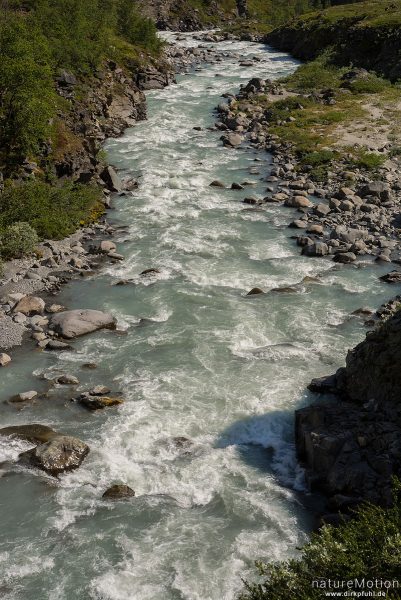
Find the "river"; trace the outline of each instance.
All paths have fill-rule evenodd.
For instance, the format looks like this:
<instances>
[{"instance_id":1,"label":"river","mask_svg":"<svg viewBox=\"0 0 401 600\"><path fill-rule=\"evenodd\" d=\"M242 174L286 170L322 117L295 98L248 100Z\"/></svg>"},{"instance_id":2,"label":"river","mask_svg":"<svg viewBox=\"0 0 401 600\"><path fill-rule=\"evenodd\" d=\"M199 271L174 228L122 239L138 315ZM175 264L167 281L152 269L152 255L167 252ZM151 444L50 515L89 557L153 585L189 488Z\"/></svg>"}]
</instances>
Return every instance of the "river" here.
<instances>
[{"instance_id":1,"label":"river","mask_svg":"<svg viewBox=\"0 0 401 600\"><path fill-rule=\"evenodd\" d=\"M286 55L250 42L223 42L218 48L227 50L225 61L179 76L177 85L148 93L149 119L106 145L109 159L124 175L139 176L140 190L114 199L115 209L108 216L119 229L116 241L126 260L116 265L107 265L94 275L65 287L58 300L70 308L97 308L111 311L118 318L119 332L101 332L75 342L75 351L57 354L21 349L10 367L2 371L1 401L19 391L48 388L45 378L66 372L79 376L82 390L101 382L123 393L125 405L93 414L70 401L72 391L54 387L47 398L19 411L2 402L0 409L3 425L38 422L77 436L88 443L92 451L79 470L55 479L11 463L27 444L1 440L0 458L11 462L0 467L0 503L2 518L0 537L0 597L11 600L233 600L243 577L254 576L253 561L259 558L278 560L294 555L313 525L301 469L295 464L293 436L293 410L311 400L304 388L312 377L332 372L343 363L346 350L364 337L360 320L348 317L357 307L379 305L389 292L377 279L380 267L340 267L325 259L301 257L287 227L295 210L269 204L258 210L242 204L245 192L208 187L215 178L227 184L252 180L251 194L263 195L272 158L248 148L236 150L221 147L220 132L207 130L215 121L213 110L223 92L234 92L253 76L276 78L292 71L298 64ZM137 497L125 502L107 503L100 498L107 487L120 481L133 487ZM300 283L305 276L320 277L320 281L301 284L297 293L272 293L248 298L244 295L255 285L266 290ZM235 53L243 58L258 56L253 67L240 67ZM146 268L157 268L160 273L146 277L138 275ZM97 363L97 370L83 370L82 364ZM114 286L120 279L132 279L129 285ZM185 44L197 44L189 35Z\"/></svg>"}]
</instances>

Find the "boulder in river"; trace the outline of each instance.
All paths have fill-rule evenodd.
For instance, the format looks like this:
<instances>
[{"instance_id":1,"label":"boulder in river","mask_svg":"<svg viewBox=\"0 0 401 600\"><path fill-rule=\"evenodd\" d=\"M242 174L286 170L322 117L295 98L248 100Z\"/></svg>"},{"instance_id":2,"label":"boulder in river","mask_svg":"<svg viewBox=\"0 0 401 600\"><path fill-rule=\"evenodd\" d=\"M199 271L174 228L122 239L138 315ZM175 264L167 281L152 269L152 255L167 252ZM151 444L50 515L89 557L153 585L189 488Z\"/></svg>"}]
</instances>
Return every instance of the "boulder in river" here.
<instances>
[{"instance_id":1,"label":"boulder in river","mask_svg":"<svg viewBox=\"0 0 401 600\"><path fill-rule=\"evenodd\" d=\"M0 367L4 367L10 364L12 361L11 357L8 354L4 353L0 353Z\"/></svg>"},{"instance_id":2,"label":"boulder in river","mask_svg":"<svg viewBox=\"0 0 401 600\"><path fill-rule=\"evenodd\" d=\"M99 396L93 396L83 393L78 399L79 403L83 405L86 408L91 411L101 410L110 407L119 405L124 403L123 399L119 397Z\"/></svg>"},{"instance_id":3,"label":"boulder in river","mask_svg":"<svg viewBox=\"0 0 401 600\"><path fill-rule=\"evenodd\" d=\"M232 147L236 147L240 146L243 140L242 136L236 133L229 133L229 134L222 136L223 145L225 146Z\"/></svg>"},{"instance_id":4,"label":"boulder in river","mask_svg":"<svg viewBox=\"0 0 401 600\"><path fill-rule=\"evenodd\" d=\"M262 294L266 293L260 288L256 287L254 288L252 288L247 294L247 296L250 296Z\"/></svg>"},{"instance_id":5,"label":"boulder in river","mask_svg":"<svg viewBox=\"0 0 401 600\"><path fill-rule=\"evenodd\" d=\"M226 187L224 183L219 180L215 180L210 183L210 187L212 187L225 188Z\"/></svg>"},{"instance_id":6,"label":"boulder in river","mask_svg":"<svg viewBox=\"0 0 401 600\"><path fill-rule=\"evenodd\" d=\"M0 436L15 437L37 444L35 448L22 453L20 456L20 461L31 466L36 467L52 475L57 475L60 473L78 468L86 457L90 450L86 444L77 438L59 433L46 426L38 424L13 426L0 429Z\"/></svg>"},{"instance_id":7,"label":"boulder in river","mask_svg":"<svg viewBox=\"0 0 401 600\"><path fill-rule=\"evenodd\" d=\"M393 271L381 277L380 276L380 280L390 284L397 283L401 283L401 272L397 271Z\"/></svg>"},{"instance_id":8,"label":"boulder in river","mask_svg":"<svg viewBox=\"0 0 401 600\"><path fill-rule=\"evenodd\" d=\"M100 176L110 191L121 192L123 188L122 182L120 178L112 166L107 166L102 172Z\"/></svg>"},{"instance_id":9,"label":"boulder in river","mask_svg":"<svg viewBox=\"0 0 401 600\"><path fill-rule=\"evenodd\" d=\"M56 314L51 318L50 326L55 332L64 338L71 339L102 329L116 329L116 320L111 314L100 311L88 309L64 311Z\"/></svg>"},{"instance_id":10,"label":"boulder in river","mask_svg":"<svg viewBox=\"0 0 401 600\"><path fill-rule=\"evenodd\" d=\"M140 276L153 275L160 274L160 272L158 269L154 268L148 268L150 269L146 269L140 273Z\"/></svg>"},{"instance_id":11,"label":"boulder in river","mask_svg":"<svg viewBox=\"0 0 401 600\"><path fill-rule=\"evenodd\" d=\"M112 486L105 491L102 496L103 499L112 500L119 500L129 498L135 496L135 491L127 485L117 484Z\"/></svg>"}]
</instances>

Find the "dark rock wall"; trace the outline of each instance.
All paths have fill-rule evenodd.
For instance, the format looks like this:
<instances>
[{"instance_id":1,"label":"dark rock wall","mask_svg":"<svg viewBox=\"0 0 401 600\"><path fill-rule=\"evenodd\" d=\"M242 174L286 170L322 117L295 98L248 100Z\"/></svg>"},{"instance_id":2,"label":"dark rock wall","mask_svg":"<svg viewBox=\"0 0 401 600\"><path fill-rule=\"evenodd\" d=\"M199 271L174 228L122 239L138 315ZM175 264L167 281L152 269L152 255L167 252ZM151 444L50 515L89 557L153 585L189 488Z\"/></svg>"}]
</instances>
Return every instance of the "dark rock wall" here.
<instances>
[{"instance_id":1,"label":"dark rock wall","mask_svg":"<svg viewBox=\"0 0 401 600\"><path fill-rule=\"evenodd\" d=\"M395 81L401 77L401 27L380 27L358 26L359 19L349 19L328 23L322 19L316 19L308 21L298 20L275 30L267 35L264 41L278 49L292 53L295 57L304 60L312 60L328 48L333 48L335 60L339 65L352 65L376 71L380 74Z\"/></svg>"},{"instance_id":2,"label":"dark rock wall","mask_svg":"<svg viewBox=\"0 0 401 600\"><path fill-rule=\"evenodd\" d=\"M310 487L321 490L332 498L332 504L350 503L368 500L385 505L391 504L392 475L401 476L401 310L375 331L368 333L365 341L349 352L345 367L329 378L312 382L310 390L335 393L334 400L300 409L296 414L296 442L298 457L306 469L306 477Z\"/></svg>"}]
</instances>

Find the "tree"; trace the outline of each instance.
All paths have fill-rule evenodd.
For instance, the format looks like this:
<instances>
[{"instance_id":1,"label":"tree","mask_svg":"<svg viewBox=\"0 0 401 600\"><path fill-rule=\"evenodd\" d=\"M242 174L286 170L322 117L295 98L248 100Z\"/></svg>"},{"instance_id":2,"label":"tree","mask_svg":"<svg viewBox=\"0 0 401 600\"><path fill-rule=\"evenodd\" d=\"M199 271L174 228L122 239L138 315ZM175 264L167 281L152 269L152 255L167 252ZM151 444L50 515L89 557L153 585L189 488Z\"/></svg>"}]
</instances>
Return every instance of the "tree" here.
<instances>
[{"instance_id":1,"label":"tree","mask_svg":"<svg viewBox=\"0 0 401 600\"><path fill-rule=\"evenodd\" d=\"M0 129L1 149L4 154L6 163L18 161L30 154L38 151L41 142L47 137L49 130L49 121L54 113L55 107L52 77L52 69L48 46L45 38L28 15L14 14L3 11L0 16Z\"/></svg>"}]
</instances>

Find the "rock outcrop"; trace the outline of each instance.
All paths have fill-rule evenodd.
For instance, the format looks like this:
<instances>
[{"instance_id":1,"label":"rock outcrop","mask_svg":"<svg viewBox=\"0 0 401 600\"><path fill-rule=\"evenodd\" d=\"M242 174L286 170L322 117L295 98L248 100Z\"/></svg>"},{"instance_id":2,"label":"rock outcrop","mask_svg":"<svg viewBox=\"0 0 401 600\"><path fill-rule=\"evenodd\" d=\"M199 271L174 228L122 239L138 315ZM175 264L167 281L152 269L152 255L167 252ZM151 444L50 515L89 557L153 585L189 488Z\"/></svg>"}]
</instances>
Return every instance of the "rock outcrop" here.
<instances>
[{"instance_id":1,"label":"rock outcrop","mask_svg":"<svg viewBox=\"0 0 401 600\"><path fill-rule=\"evenodd\" d=\"M348 353L345 368L339 369L335 375L312 381L310 388L314 393L335 394L335 399L299 410L296 414L296 441L298 457L305 466L307 479L311 487L320 489L330 496L342 495L355 501L368 500L386 505L391 503L392 475L400 476L401 472L401 311L397 310L394 315L373 331L368 333L365 340Z\"/></svg>"}]
</instances>

